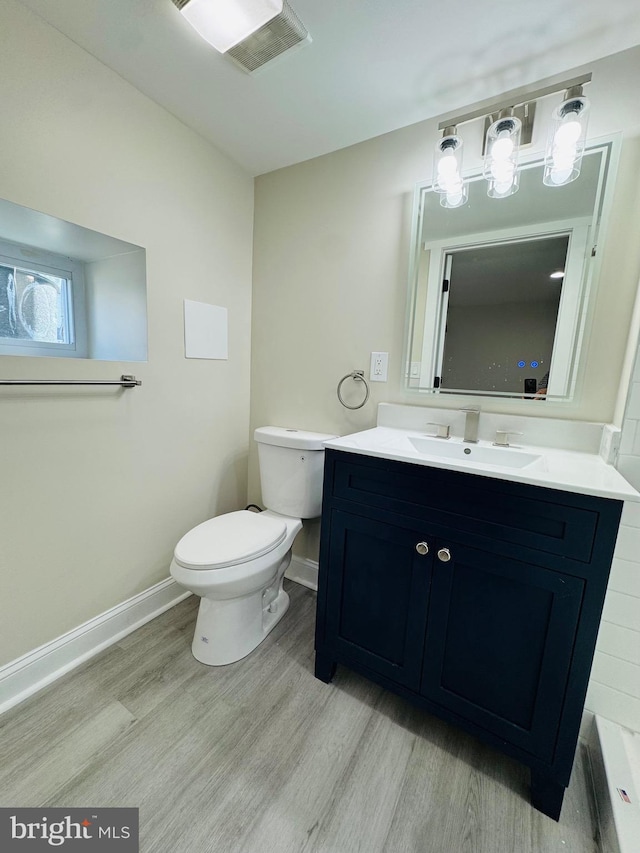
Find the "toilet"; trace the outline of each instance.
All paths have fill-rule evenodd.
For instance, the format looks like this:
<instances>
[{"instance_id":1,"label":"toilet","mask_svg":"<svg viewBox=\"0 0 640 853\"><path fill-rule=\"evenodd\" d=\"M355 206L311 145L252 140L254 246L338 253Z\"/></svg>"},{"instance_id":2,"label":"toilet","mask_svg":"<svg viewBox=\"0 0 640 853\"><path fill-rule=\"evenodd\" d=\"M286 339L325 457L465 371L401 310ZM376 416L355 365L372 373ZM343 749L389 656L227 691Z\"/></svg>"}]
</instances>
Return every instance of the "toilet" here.
<instances>
[{"instance_id":1,"label":"toilet","mask_svg":"<svg viewBox=\"0 0 640 853\"><path fill-rule=\"evenodd\" d=\"M289 606L289 596L283 588L284 574L290 562L293 542L302 525L302 519L321 516L324 442L336 436L277 427L263 427L255 430L254 438L258 444L260 475L265 510L259 513L246 510L227 513L201 523L183 536L176 547L169 572L176 582L201 597L192 648L193 655L200 662L214 666L230 664L243 658L256 648L283 617Z\"/></svg>"}]
</instances>

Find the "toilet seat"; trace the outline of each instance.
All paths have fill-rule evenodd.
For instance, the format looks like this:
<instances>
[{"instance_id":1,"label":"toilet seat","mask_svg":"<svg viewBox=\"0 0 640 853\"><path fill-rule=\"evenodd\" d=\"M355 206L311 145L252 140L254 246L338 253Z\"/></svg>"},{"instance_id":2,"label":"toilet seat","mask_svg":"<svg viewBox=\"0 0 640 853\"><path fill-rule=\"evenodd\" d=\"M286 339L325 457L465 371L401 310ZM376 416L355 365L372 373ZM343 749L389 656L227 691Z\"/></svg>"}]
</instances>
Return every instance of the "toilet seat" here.
<instances>
[{"instance_id":1,"label":"toilet seat","mask_svg":"<svg viewBox=\"0 0 640 853\"><path fill-rule=\"evenodd\" d=\"M285 539L287 528L286 522L266 513L258 513L242 510L215 517L200 524L184 535L175 548L174 559L177 564L185 568L197 570L206 570L219 569L236 565L255 559L273 550Z\"/></svg>"}]
</instances>

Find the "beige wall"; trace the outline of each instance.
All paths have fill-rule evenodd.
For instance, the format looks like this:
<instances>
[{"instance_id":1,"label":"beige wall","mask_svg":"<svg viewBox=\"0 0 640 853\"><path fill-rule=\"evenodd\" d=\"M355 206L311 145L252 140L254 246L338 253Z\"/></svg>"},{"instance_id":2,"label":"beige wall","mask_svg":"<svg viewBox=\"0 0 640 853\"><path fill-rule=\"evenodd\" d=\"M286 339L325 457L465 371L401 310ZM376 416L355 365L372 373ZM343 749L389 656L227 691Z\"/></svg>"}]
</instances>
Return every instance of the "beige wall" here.
<instances>
[{"instance_id":1,"label":"beige wall","mask_svg":"<svg viewBox=\"0 0 640 853\"><path fill-rule=\"evenodd\" d=\"M0 8L0 103L2 107L2 155L0 159L0 196L146 247L148 269L149 361L135 364L0 356L0 376L7 378L117 378L122 372L135 372L143 381L142 387L130 390L0 388L0 575L0 665L46 642L168 576L168 565L177 539L194 524L215 513L241 507L245 503L248 431L253 180L216 150L89 55L12 0L4 0ZM229 308L230 361L185 360L183 350L183 300L187 298Z\"/></svg>"},{"instance_id":2,"label":"beige wall","mask_svg":"<svg viewBox=\"0 0 640 853\"><path fill-rule=\"evenodd\" d=\"M340 151L257 178L255 206L252 386L252 426L275 424L344 434L375 425L377 401L438 404L438 397L422 398L404 392L401 376L413 187L430 176L437 126L437 120L417 124ZM590 131L592 137L623 130L624 135L618 179L607 236L601 244L602 275L587 343L587 354L576 397L572 403L546 405L538 415L602 421L613 420L619 392L626 397L625 352L640 270L640 116L635 105L637 93L627 82L640 76L639 47L590 65L594 78L588 92L593 104ZM355 413L339 405L335 391L338 380L354 368L369 371L370 351L389 351L389 382L372 384L371 402ZM307 538L302 534L295 545L298 554L316 557L317 525L307 524ZM527 402L481 400L484 410L521 412ZM255 453L251 452L250 497L260 499ZM473 135L480 136L480 123L464 126L468 152L474 148ZM544 120L536 126L533 149L543 148L547 129ZM549 98L539 106L539 115L550 114L553 104ZM474 158L468 156L465 167L472 168Z\"/></svg>"}]
</instances>

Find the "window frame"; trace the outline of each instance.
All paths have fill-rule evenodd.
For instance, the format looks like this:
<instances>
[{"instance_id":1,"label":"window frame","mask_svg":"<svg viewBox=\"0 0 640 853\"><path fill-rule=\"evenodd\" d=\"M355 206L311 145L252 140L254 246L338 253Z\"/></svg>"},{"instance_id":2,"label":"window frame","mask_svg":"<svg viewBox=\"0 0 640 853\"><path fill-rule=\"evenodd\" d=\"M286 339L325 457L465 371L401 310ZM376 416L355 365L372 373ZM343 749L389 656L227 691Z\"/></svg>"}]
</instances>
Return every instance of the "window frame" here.
<instances>
[{"instance_id":1,"label":"window frame","mask_svg":"<svg viewBox=\"0 0 640 853\"><path fill-rule=\"evenodd\" d=\"M11 266L64 278L69 282L70 297L69 301L70 327L74 340L70 343L57 343L24 339L12 339L0 336L0 355L13 356L84 358L88 356L84 262L69 257L0 239L0 265Z\"/></svg>"}]
</instances>

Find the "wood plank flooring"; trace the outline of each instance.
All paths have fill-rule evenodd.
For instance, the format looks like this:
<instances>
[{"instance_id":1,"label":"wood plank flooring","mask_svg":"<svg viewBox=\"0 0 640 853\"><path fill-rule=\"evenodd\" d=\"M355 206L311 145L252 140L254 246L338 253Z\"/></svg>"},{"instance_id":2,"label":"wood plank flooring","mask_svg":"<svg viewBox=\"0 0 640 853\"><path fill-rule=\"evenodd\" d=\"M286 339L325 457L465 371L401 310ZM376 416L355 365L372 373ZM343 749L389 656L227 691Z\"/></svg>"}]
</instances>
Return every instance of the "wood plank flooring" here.
<instances>
[{"instance_id":1,"label":"wood plank flooring","mask_svg":"<svg viewBox=\"0 0 640 853\"><path fill-rule=\"evenodd\" d=\"M598 847L584 751L579 749L559 825L531 808L528 801L528 770L341 666L331 686L313 677L314 592L289 583L292 602L289 612L260 648L244 660L228 667L210 668L196 662L189 651L199 599L193 596L0 718L0 806L134 806L139 808L142 853L562 853L596 853Z\"/></svg>"}]
</instances>

